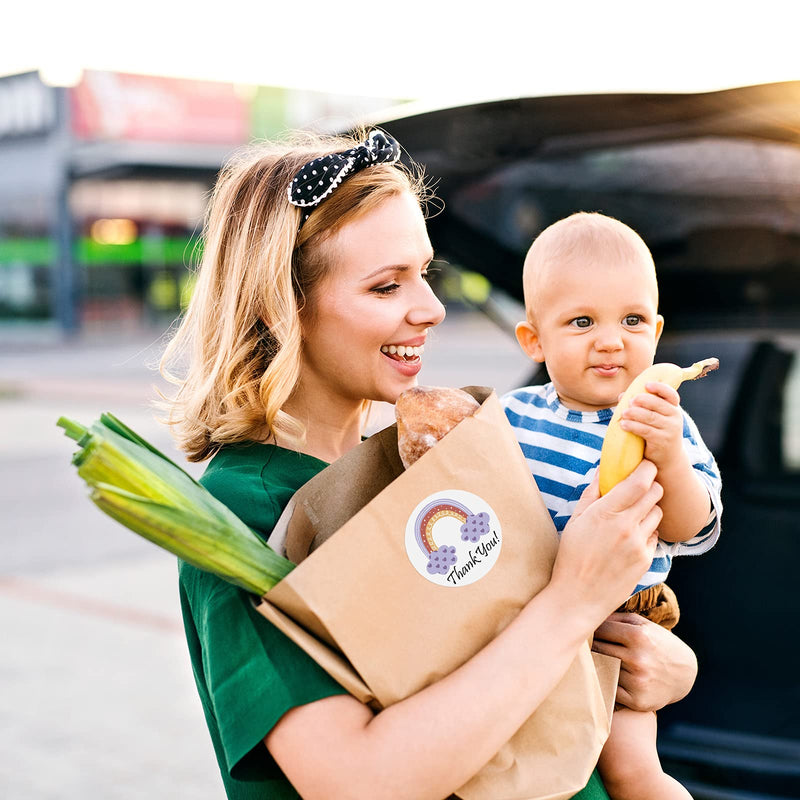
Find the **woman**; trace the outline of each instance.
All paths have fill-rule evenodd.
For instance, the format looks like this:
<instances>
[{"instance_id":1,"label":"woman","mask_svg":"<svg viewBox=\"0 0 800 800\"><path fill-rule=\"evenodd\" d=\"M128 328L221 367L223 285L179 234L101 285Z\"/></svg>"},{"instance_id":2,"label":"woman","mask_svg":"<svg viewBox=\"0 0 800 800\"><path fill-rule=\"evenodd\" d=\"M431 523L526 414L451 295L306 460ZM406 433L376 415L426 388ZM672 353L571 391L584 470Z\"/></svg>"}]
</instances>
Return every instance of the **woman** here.
<instances>
[{"instance_id":1,"label":"woman","mask_svg":"<svg viewBox=\"0 0 800 800\"><path fill-rule=\"evenodd\" d=\"M360 442L365 409L371 400L392 402L415 382L428 329L442 321L445 312L425 280L433 254L420 204L426 199L420 177L398 164L398 144L378 131L365 140L313 139L248 151L223 171L210 204L202 266L190 307L164 359L184 362L170 422L190 460L213 457L202 479L205 486L255 529L267 536L293 492L320 470ZM347 694L300 650L253 610L247 593L183 563L180 568L181 601L195 678L229 798L433 798L446 797L473 776L526 720L563 675L581 644L599 627L596 648L624 658L620 703L656 709L686 694L696 670L692 653L672 635L634 615L608 615L626 598L651 559L660 515L654 466L645 462L630 478L601 500L592 486L563 537L550 583L495 640L458 670L423 691L376 714ZM607 797L595 776L579 797Z\"/></svg>"}]
</instances>

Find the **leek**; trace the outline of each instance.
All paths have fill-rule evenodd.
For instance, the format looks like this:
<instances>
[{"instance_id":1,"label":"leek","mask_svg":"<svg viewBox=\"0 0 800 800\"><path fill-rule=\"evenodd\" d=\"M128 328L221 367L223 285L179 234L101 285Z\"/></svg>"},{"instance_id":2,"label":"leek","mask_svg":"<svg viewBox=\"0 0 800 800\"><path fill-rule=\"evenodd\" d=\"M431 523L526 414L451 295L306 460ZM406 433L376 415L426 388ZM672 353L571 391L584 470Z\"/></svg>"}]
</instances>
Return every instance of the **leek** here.
<instances>
[{"instance_id":1,"label":"leek","mask_svg":"<svg viewBox=\"0 0 800 800\"><path fill-rule=\"evenodd\" d=\"M88 427L63 416L56 422L79 446L71 461L89 489L89 497L102 511L131 530L196 567L212 573L254 594L263 595L291 571L294 565L271 549L264 540L184 470L113 415L106 413Z\"/></svg>"}]
</instances>

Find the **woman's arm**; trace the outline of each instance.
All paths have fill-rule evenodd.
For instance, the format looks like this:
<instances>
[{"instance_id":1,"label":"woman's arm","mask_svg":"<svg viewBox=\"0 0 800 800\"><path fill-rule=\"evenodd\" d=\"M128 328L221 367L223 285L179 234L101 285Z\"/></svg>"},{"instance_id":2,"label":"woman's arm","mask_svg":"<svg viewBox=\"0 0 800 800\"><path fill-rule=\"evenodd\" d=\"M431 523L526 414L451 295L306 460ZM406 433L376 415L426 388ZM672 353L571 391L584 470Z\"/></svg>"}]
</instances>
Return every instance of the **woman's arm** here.
<instances>
[{"instance_id":1,"label":"woman's arm","mask_svg":"<svg viewBox=\"0 0 800 800\"><path fill-rule=\"evenodd\" d=\"M629 708L640 711L655 711L686 696L693 686L697 673L697 659L692 649L670 631L638 614L626 613L613 613L596 631L593 643L595 651L620 658L622 662L616 701Z\"/></svg>"},{"instance_id":2,"label":"woman's arm","mask_svg":"<svg viewBox=\"0 0 800 800\"><path fill-rule=\"evenodd\" d=\"M283 717L264 741L276 760L303 798L348 798L438 800L464 784L507 742L563 676L581 645L606 616L626 598L652 560L661 512L656 504L662 495L653 464L645 461L631 476L600 500L593 484L563 534L550 582L493 641L461 667L431 686L373 716L366 707L349 697L333 697L293 709Z\"/></svg>"}]
</instances>

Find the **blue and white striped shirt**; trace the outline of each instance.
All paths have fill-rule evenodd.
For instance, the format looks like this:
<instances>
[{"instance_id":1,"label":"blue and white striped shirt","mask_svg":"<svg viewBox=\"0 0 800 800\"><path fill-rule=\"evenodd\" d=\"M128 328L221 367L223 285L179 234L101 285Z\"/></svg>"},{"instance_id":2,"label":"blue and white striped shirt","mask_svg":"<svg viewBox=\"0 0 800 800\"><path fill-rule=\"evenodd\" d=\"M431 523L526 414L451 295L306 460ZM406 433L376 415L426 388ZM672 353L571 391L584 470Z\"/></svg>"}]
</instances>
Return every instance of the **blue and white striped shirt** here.
<instances>
[{"instance_id":1,"label":"blue and white striped shirt","mask_svg":"<svg viewBox=\"0 0 800 800\"><path fill-rule=\"evenodd\" d=\"M560 401L552 383L513 390L504 395L500 400L558 532L562 531L570 518L582 493L591 481L598 465L603 439L614 409L604 409L594 412L578 411L566 408ZM692 539L682 542L667 542L659 540L653 562L648 572L640 580L634 592L662 582L667 578L673 555L697 555L711 549L719 537L722 508L720 474L714 458L703 442L695 424L684 410L684 445L695 469L708 489L712 510L704 528Z\"/></svg>"}]
</instances>

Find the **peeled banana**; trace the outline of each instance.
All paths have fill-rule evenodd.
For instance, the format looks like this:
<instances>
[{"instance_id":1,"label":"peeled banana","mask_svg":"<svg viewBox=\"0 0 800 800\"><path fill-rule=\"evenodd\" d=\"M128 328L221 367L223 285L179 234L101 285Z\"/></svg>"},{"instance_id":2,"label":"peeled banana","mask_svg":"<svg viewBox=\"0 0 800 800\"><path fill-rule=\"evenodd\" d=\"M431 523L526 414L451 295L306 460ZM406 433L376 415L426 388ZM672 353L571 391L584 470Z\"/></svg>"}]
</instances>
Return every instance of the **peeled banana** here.
<instances>
[{"instance_id":1,"label":"peeled banana","mask_svg":"<svg viewBox=\"0 0 800 800\"><path fill-rule=\"evenodd\" d=\"M635 378L622 396L609 423L602 447L599 468L599 491L602 496L630 474L643 459L645 443L641 437L624 430L619 425L622 414L629 406L633 397L646 391L646 384L652 382L664 383L676 389L685 381L704 377L708 372L718 368L719 362L717 358L708 358L683 368L671 363L660 363L652 365Z\"/></svg>"}]
</instances>

